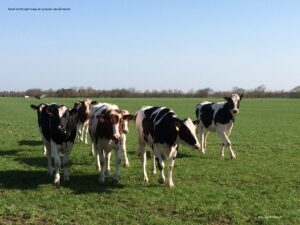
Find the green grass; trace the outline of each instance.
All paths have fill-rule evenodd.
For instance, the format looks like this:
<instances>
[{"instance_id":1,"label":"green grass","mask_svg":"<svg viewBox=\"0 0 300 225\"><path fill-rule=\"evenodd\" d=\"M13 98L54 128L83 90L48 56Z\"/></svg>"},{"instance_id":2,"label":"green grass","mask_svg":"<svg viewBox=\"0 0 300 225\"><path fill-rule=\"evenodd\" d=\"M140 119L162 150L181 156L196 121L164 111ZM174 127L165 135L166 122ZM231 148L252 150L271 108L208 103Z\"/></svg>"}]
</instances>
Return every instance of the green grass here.
<instances>
[{"instance_id":1,"label":"green grass","mask_svg":"<svg viewBox=\"0 0 300 225\"><path fill-rule=\"evenodd\" d=\"M208 136L208 147L206 156L181 145L175 164L173 177L175 185L175 189L170 189L165 185L158 184L158 175L154 176L150 174L150 161L147 162L150 183L144 185L140 161L134 153L137 146L136 135L133 123L131 123L127 142L130 164L129 168L121 167L121 185L114 187L111 174L104 186L98 183L95 158L90 155L90 146L79 143L75 144L71 155L72 163L70 170L70 184L63 183L59 189L54 186L52 177L47 176L47 161L43 154L40 135L38 131L36 113L28 106L33 103L38 104L38 100L27 101L21 98L0 98L0 224L209 224L213 225L240 224L300 224L300 119L300 99L244 99L241 104L241 111L237 118L231 137L237 160L230 160L227 150L224 159L219 157L219 140L213 132ZM182 118L189 116L194 118L194 106L201 100L195 99L101 99L101 101L114 103L134 113L143 105L162 105L170 107ZM45 98L45 102L55 102L72 106L76 99L51 99ZM112 160L112 173L114 173L114 160Z\"/></svg>"}]
</instances>

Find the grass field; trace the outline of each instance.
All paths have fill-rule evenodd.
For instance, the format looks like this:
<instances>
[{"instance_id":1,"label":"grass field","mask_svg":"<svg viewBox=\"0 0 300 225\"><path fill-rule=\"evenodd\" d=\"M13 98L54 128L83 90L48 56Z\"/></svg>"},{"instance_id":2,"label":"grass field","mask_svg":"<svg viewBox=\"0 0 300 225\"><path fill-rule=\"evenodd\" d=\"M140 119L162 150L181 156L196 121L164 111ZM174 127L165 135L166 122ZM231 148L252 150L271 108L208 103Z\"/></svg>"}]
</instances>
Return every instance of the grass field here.
<instances>
[{"instance_id":1,"label":"grass field","mask_svg":"<svg viewBox=\"0 0 300 225\"><path fill-rule=\"evenodd\" d=\"M127 147L129 154L130 168L121 167L121 185L113 186L111 174L104 185L99 184L95 158L90 155L90 145L75 143L71 157L70 182L57 188L52 184L54 178L47 176L46 159L43 155L40 135L38 131L36 114L28 105L39 104L38 100L27 101L21 98L0 98L0 224L199 224L223 225L230 224L300 224L300 99L243 99L240 112L237 118L231 137L237 160L230 160L227 150L224 159L219 157L219 140L213 132L208 137L207 154L204 156L194 150L181 146L175 164L173 176L175 188L171 189L158 183L158 175L154 176L150 174L150 160L147 164L150 183L144 185L140 161L134 153L137 145L136 136L133 123L130 124L130 132L128 136ZM163 105L171 108L182 118L189 116L194 119L194 108L199 99L100 99L100 101L115 103L133 113L144 105ZM42 101L61 103L72 106L76 99L46 99ZM114 173L114 160L112 160L112 174Z\"/></svg>"}]
</instances>

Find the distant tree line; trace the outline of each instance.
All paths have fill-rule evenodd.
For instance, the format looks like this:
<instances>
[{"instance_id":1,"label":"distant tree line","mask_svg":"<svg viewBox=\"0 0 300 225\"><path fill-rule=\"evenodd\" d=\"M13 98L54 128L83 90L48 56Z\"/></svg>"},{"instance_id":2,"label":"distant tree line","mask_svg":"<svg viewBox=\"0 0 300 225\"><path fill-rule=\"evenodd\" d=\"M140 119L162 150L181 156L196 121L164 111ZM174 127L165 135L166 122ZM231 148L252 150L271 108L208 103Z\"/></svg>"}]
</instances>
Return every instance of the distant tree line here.
<instances>
[{"instance_id":1,"label":"distant tree line","mask_svg":"<svg viewBox=\"0 0 300 225\"><path fill-rule=\"evenodd\" d=\"M253 89L248 90L241 88L237 87L233 87L231 91L215 91L210 88L206 88L195 90L192 89L186 92L177 89L161 90L156 90L156 89L140 91L133 88L128 88L105 90L97 90L90 87L84 88L64 88L56 90L51 89L47 90L42 90L37 88L29 89L25 91L1 91L0 94L1 97L22 97L26 95L32 97L40 96L45 95L48 97L62 97L66 98L71 97L78 97L84 98L88 97L107 98L118 98L120 97L133 98L137 97L142 98L173 97L171 98L192 97L199 97L203 98L210 97L222 97L230 95L232 93L243 93L249 98L300 98L300 86L298 86L289 91L280 90L276 91L268 91L264 85L261 85Z\"/></svg>"}]
</instances>

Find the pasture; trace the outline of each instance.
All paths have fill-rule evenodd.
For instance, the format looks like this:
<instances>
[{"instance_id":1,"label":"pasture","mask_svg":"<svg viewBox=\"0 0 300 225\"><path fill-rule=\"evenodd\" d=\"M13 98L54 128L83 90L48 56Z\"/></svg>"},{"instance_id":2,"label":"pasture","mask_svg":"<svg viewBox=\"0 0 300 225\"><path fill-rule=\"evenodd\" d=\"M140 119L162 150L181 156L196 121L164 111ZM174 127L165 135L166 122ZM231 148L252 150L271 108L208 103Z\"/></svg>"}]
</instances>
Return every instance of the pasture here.
<instances>
[{"instance_id":1,"label":"pasture","mask_svg":"<svg viewBox=\"0 0 300 225\"><path fill-rule=\"evenodd\" d=\"M147 161L149 184L143 182L142 170L140 160L135 151L137 145L136 134L133 122L130 122L130 130L127 141L127 148L130 164L129 168L121 167L121 184L114 186L112 180L114 169L114 151L112 157L112 173L105 184L99 184L95 158L90 155L90 145L76 142L71 155L70 183L63 183L59 189L52 184L54 178L47 176L47 161L43 153L41 138L38 128L36 112L30 108L30 104L39 104L39 100L25 100L21 98L0 98L0 224L207 224L216 225L239 224L300 224L300 99L243 99L239 114L236 119L231 138L237 159L232 161L226 148L224 160L219 155L220 140L213 132L208 135L207 155L180 145L173 173L175 188L171 189L157 182L159 176L150 174L150 160ZM142 105L158 105L171 107L181 119L188 116L195 120L194 108L200 99L94 99L98 101L114 103L134 114ZM55 99L45 98L43 102L65 104L71 108L77 99Z\"/></svg>"}]
</instances>

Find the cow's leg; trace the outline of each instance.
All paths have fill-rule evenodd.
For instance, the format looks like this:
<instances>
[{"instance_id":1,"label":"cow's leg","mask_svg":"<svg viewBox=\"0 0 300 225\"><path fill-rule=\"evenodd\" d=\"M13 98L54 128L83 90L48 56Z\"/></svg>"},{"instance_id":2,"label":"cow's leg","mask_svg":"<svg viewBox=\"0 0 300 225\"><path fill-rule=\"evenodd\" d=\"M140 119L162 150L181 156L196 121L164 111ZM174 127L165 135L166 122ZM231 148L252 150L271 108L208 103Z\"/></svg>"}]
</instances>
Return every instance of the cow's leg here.
<instances>
[{"instance_id":1,"label":"cow's leg","mask_svg":"<svg viewBox=\"0 0 300 225\"><path fill-rule=\"evenodd\" d=\"M59 174L61 166L61 160L58 149L58 145L54 142L51 139L51 151L53 155L54 159L55 167L54 184L58 186L60 183L60 174Z\"/></svg>"},{"instance_id":2,"label":"cow's leg","mask_svg":"<svg viewBox=\"0 0 300 225\"><path fill-rule=\"evenodd\" d=\"M84 125L83 131L84 133L85 142L83 143L88 144L88 131L89 125L88 120Z\"/></svg>"},{"instance_id":3,"label":"cow's leg","mask_svg":"<svg viewBox=\"0 0 300 225\"><path fill-rule=\"evenodd\" d=\"M83 142L84 130L84 124L81 124L80 131L80 141Z\"/></svg>"},{"instance_id":4,"label":"cow's leg","mask_svg":"<svg viewBox=\"0 0 300 225\"><path fill-rule=\"evenodd\" d=\"M111 155L111 151L107 150L108 151L105 151L106 167L106 171L105 172L108 177L110 174L111 168L110 167Z\"/></svg>"},{"instance_id":5,"label":"cow's leg","mask_svg":"<svg viewBox=\"0 0 300 225\"><path fill-rule=\"evenodd\" d=\"M91 154L94 155L95 155L95 145L92 141L91 148Z\"/></svg>"},{"instance_id":6,"label":"cow's leg","mask_svg":"<svg viewBox=\"0 0 300 225\"><path fill-rule=\"evenodd\" d=\"M81 124L79 121L76 126L77 134L77 138L80 142L81 130Z\"/></svg>"},{"instance_id":7,"label":"cow's leg","mask_svg":"<svg viewBox=\"0 0 300 225\"><path fill-rule=\"evenodd\" d=\"M95 152L96 160L96 167L98 172L100 173L101 171L101 166L100 157L99 148L97 144L92 143L92 148Z\"/></svg>"},{"instance_id":8,"label":"cow's leg","mask_svg":"<svg viewBox=\"0 0 300 225\"><path fill-rule=\"evenodd\" d=\"M173 188L174 186L173 180L172 178L172 174L173 170L176 157L177 153L177 151L175 148L172 152L174 153L170 156L169 160L168 169L168 176L167 183L170 188Z\"/></svg>"},{"instance_id":9,"label":"cow's leg","mask_svg":"<svg viewBox=\"0 0 300 225\"><path fill-rule=\"evenodd\" d=\"M127 138L125 134L123 134L122 137L122 146L124 157L124 163L125 167L129 167L129 161L127 155L126 142L126 138Z\"/></svg>"},{"instance_id":10,"label":"cow's leg","mask_svg":"<svg viewBox=\"0 0 300 225\"><path fill-rule=\"evenodd\" d=\"M64 181L69 181L69 173L68 169L69 165L70 155L72 150L73 144L70 142L68 142L67 145L67 149L64 155L63 161L64 171Z\"/></svg>"},{"instance_id":11,"label":"cow's leg","mask_svg":"<svg viewBox=\"0 0 300 225\"><path fill-rule=\"evenodd\" d=\"M224 157L224 147L227 146L228 146L230 152L231 158L235 159L236 157L234 152L231 146L231 142L227 136L225 130L223 129L219 129L221 130L217 130L218 135L219 135L222 140L221 152L221 156Z\"/></svg>"},{"instance_id":12,"label":"cow's leg","mask_svg":"<svg viewBox=\"0 0 300 225\"><path fill-rule=\"evenodd\" d=\"M42 136L43 150L45 151L43 153L46 157L47 153L47 149L46 142L50 143L45 139L44 135L43 137L42 129L43 128L39 127L39 130Z\"/></svg>"},{"instance_id":13,"label":"cow's leg","mask_svg":"<svg viewBox=\"0 0 300 225\"><path fill-rule=\"evenodd\" d=\"M164 163L162 159L161 152L160 152L157 144L154 144L153 147L156 160L157 161L158 167L160 171L160 176L158 181L159 183L163 183L165 182L164 167Z\"/></svg>"},{"instance_id":14,"label":"cow's leg","mask_svg":"<svg viewBox=\"0 0 300 225\"><path fill-rule=\"evenodd\" d=\"M205 153L205 139L204 132L204 128L203 126L199 124L197 128L197 130L199 134L200 143L201 147L201 151L204 155Z\"/></svg>"},{"instance_id":15,"label":"cow's leg","mask_svg":"<svg viewBox=\"0 0 300 225\"><path fill-rule=\"evenodd\" d=\"M79 139L79 129L80 127L79 122L77 122L76 127L76 134L78 141Z\"/></svg>"},{"instance_id":16,"label":"cow's leg","mask_svg":"<svg viewBox=\"0 0 300 225\"><path fill-rule=\"evenodd\" d=\"M145 143L143 141L139 140L139 145L137 151L137 153L140 153L142 166L144 180L147 184L149 180L147 175L146 168L146 160L147 160L145 148Z\"/></svg>"},{"instance_id":17,"label":"cow's leg","mask_svg":"<svg viewBox=\"0 0 300 225\"><path fill-rule=\"evenodd\" d=\"M203 145L205 151L207 147L207 139L209 131L205 129L204 130L204 144Z\"/></svg>"},{"instance_id":18,"label":"cow's leg","mask_svg":"<svg viewBox=\"0 0 300 225\"><path fill-rule=\"evenodd\" d=\"M196 133L198 136L199 141L200 139L200 147L202 154L205 154L205 150L203 144L203 126L202 128L201 124L198 124L197 126Z\"/></svg>"},{"instance_id":19,"label":"cow's leg","mask_svg":"<svg viewBox=\"0 0 300 225\"><path fill-rule=\"evenodd\" d=\"M51 151L51 147L50 143L46 140L44 142L44 146L46 149L46 153L48 166L47 175L48 173L51 177L53 172L52 169L52 164Z\"/></svg>"},{"instance_id":20,"label":"cow's leg","mask_svg":"<svg viewBox=\"0 0 300 225\"><path fill-rule=\"evenodd\" d=\"M150 152L151 162L151 166L152 174L155 175L156 173L156 169L155 156L153 147L152 147Z\"/></svg>"},{"instance_id":21,"label":"cow's leg","mask_svg":"<svg viewBox=\"0 0 300 225\"><path fill-rule=\"evenodd\" d=\"M97 151L99 151L100 158L100 162L101 168L99 180L100 183L104 183L105 181L105 173L104 175L105 169L105 158L103 146L100 145Z\"/></svg>"}]
</instances>

